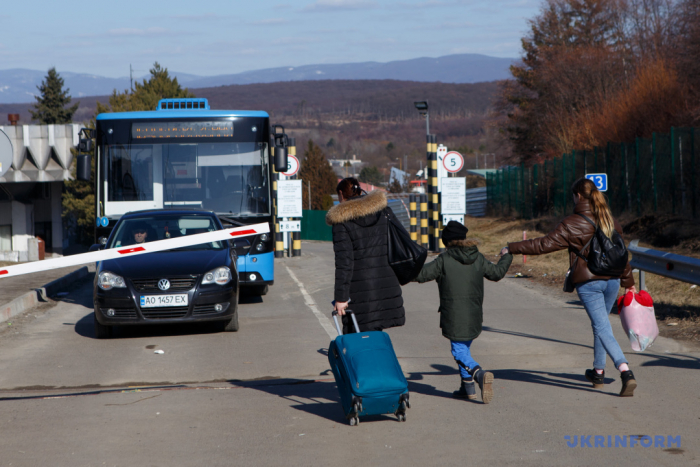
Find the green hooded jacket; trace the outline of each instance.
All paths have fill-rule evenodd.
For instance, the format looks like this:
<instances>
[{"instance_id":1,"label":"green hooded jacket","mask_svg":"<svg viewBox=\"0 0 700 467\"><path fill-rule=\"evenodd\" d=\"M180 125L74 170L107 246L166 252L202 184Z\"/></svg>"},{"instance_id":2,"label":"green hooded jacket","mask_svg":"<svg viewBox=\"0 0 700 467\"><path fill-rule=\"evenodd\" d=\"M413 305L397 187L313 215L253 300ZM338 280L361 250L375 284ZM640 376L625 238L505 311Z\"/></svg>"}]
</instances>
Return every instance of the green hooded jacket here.
<instances>
[{"instance_id":1,"label":"green hooded jacket","mask_svg":"<svg viewBox=\"0 0 700 467\"><path fill-rule=\"evenodd\" d=\"M454 341L469 341L478 337L482 331L484 286L483 278L493 281L498 281L504 277L512 261L512 254L506 254L494 265L479 252L475 242L468 240L451 242L450 247L433 261L424 265L415 281L422 283L434 280L438 283L440 298L440 326L444 337Z\"/></svg>"}]
</instances>

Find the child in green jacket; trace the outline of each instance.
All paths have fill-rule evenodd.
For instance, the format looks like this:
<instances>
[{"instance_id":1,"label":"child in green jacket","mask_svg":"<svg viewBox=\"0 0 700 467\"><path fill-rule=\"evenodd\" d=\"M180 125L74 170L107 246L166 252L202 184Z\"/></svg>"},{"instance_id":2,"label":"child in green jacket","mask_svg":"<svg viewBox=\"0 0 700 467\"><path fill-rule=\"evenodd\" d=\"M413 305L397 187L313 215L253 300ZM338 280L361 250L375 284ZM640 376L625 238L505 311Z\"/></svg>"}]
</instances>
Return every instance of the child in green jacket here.
<instances>
[{"instance_id":1,"label":"child in green jacket","mask_svg":"<svg viewBox=\"0 0 700 467\"><path fill-rule=\"evenodd\" d=\"M493 374L483 370L470 354L470 346L482 331L483 313L482 306L484 294L484 277L492 281L498 281L504 277L512 261L512 254L504 254L496 265L487 260L478 250L475 242L466 239L468 229L461 223L450 220L442 234L442 241L448 249L433 261L424 265L415 281L420 283L437 280L440 296L440 326L444 337L450 339L452 353L458 365L461 377L461 388L453 393L456 398L476 399L475 382L479 385L483 402L488 404L493 398Z\"/></svg>"}]
</instances>

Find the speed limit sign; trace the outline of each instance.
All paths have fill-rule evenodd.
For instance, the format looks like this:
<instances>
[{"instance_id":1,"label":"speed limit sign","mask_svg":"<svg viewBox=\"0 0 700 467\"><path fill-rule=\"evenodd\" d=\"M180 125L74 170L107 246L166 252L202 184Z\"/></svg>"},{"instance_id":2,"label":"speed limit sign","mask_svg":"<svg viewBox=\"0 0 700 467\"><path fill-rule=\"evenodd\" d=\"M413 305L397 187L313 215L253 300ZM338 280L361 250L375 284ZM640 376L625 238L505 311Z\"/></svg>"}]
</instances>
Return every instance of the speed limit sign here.
<instances>
[{"instance_id":1,"label":"speed limit sign","mask_svg":"<svg viewBox=\"0 0 700 467\"><path fill-rule=\"evenodd\" d=\"M282 172L282 175L289 177L294 176L299 170L300 165L299 161L296 156L288 155L287 170L286 172Z\"/></svg>"},{"instance_id":2,"label":"speed limit sign","mask_svg":"<svg viewBox=\"0 0 700 467\"><path fill-rule=\"evenodd\" d=\"M459 172L463 168L464 164L464 158L459 152L451 151L444 155L443 162L445 169L449 172L454 173Z\"/></svg>"}]
</instances>

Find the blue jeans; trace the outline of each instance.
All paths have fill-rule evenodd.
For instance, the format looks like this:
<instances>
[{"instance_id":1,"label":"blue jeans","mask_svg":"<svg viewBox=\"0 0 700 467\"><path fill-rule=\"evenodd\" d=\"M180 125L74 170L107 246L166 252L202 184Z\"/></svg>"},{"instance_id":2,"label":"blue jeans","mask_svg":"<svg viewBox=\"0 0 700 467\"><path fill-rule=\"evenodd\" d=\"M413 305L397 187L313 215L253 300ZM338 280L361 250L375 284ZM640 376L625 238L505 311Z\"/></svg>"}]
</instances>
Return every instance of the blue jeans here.
<instances>
[{"instance_id":1,"label":"blue jeans","mask_svg":"<svg viewBox=\"0 0 700 467\"><path fill-rule=\"evenodd\" d=\"M620 283L620 279L598 280L585 283L576 286L577 293L591 321L594 337L594 368L604 370L606 362L606 352L612 359L616 368L623 363L628 363L620 347L613 334L609 316L618 294Z\"/></svg>"},{"instance_id":2,"label":"blue jeans","mask_svg":"<svg viewBox=\"0 0 700 467\"><path fill-rule=\"evenodd\" d=\"M460 374L463 379L471 378L471 376L468 372L462 365L470 369L472 369L479 365L472 357L470 351L470 347L473 341L450 341L452 354L455 359L458 363Z\"/></svg>"}]
</instances>

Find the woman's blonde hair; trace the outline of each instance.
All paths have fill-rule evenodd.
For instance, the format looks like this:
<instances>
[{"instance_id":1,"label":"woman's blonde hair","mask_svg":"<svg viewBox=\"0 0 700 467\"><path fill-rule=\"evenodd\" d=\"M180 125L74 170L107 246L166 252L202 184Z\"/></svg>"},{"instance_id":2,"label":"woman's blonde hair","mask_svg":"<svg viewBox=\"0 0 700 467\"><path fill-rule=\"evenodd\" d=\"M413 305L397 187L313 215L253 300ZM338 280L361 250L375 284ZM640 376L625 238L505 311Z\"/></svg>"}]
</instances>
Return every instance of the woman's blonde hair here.
<instances>
[{"instance_id":1,"label":"woman's blonde hair","mask_svg":"<svg viewBox=\"0 0 700 467\"><path fill-rule=\"evenodd\" d=\"M596 224L608 238L612 237L614 229L614 221L605 197L602 192L598 190L594 183L590 180L585 178L579 178L572 186L572 190L573 194L577 194L583 198L589 200Z\"/></svg>"}]
</instances>

